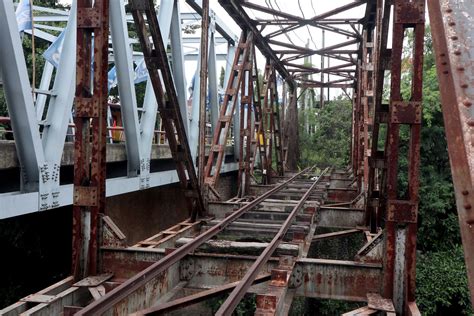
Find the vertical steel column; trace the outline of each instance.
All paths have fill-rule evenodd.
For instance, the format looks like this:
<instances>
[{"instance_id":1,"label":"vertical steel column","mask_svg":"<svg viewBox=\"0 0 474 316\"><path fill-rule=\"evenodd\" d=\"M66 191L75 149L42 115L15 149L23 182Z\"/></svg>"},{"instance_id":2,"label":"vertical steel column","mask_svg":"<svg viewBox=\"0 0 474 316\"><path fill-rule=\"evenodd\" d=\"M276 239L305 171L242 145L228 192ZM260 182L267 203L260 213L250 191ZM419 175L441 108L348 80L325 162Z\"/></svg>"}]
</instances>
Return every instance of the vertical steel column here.
<instances>
[{"instance_id":1,"label":"vertical steel column","mask_svg":"<svg viewBox=\"0 0 474 316\"><path fill-rule=\"evenodd\" d=\"M322 109L324 106L324 74L322 71L320 72L321 78L320 97L320 108ZM321 49L323 49L324 51L325 45L325 31L323 28L322 33L322 45ZM324 54L321 54L321 66L320 70L324 69Z\"/></svg>"},{"instance_id":2,"label":"vertical steel column","mask_svg":"<svg viewBox=\"0 0 474 316\"><path fill-rule=\"evenodd\" d=\"M268 134L265 145L266 165L265 167L266 173L262 176L266 178L265 182L270 183L273 171L272 170L273 150L274 128L273 95L272 91L273 77L274 70L270 62L270 58L267 58L263 78L263 87L261 97L263 101L262 115L262 127Z\"/></svg>"},{"instance_id":3,"label":"vertical steel column","mask_svg":"<svg viewBox=\"0 0 474 316\"><path fill-rule=\"evenodd\" d=\"M75 110L74 120L76 128L74 177L72 271L76 279L89 275L95 275L98 271L99 213L103 213L105 208L106 152L106 129L107 97L108 93L107 82L109 11L109 0L104 0L78 0L77 7L77 62Z\"/></svg>"},{"instance_id":4,"label":"vertical steel column","mask_svg":"<svg viewBox=\"0 0 474 316\"><path fill-rule=\"evenodd\" d=\"M441 95L445 129L446 134L459 221L471 298L471 304L474 304L474 108L473 104L474 96L474 68L472 64L473 46L472 32L473 28L474 7L471 2L467 2L447 0L429 0L428 2L434 50L436 58L437 70Z\"/></svg>"},{"instance_id":5,"label":"vertical steel column","mask_svg":"<svg viewBox=\"0 0 474 316\"><path fill-rule=\"evenodd\" d=\"M133 177L137 176L140 170L140 164L145 162L141 152L139 122L134 81L133 70L133 62L126 18L124 0L115 0L110 3L110 22L112 41L114 52L115 65L117 74L118 88L120 97L121 111L125 135L127 155L127 173L129 177Z\"/></svg>"},{"instance_id":6,"label":"vertical steel column","mask_svg":"<svg viewBox=\"0 0 474 316\"><path fill-rule=\"evenodd\" d=\"M179 0L171 0L173 3L173 9L171 15L171 21L169 35L172 54L171 58L172 62L173 77L176 90L180 110L186 134L189 140L189 122L187 104L187 88L185 70L184 55L182 34L181 25L181 14ZM162 16L167 14L163 11L162 15L162 8L160 7L159 21L162 17ZM163 39L165 42L168 38L167 33L162 33L165 37ZM162 24L160 22L160 29Z\"/></svg>"},{"instance_id":7,"label":"vertical steel column","mask_svg":"<svg viewBox=\"0 0 474 316\"><path fill-rule=\"evenodd\" d=\"M405 313L408 303L415 299L415 275L416 241L419 177L421 117L422 81L425 4L424 0L409 1L405 0L395 0L394 5L391 81L390 108L386 147L387 153L387 205L385 235L386 248L384 282L384 296L393 299L395 307L398 313ZM412 65L413 69L412 78L411 96L408 100L404 100L401 94L401 71L403 44L405 32L409 27L414 29L414 43ZM397 185L399 170L399 162L400 128L402 124L408 126L410 130L408 156L408 193L406 198L401 197Z\"/></svg>"},{"instance_id":8,"label":"vertical steel column","mask_svg":"<svg viewBox=\"0 0 474 316\"><path fill-rule=\"evenodd\" d=\"M252 33L247 34L243 32L237 48L232 66L232 71L227 85L226 92L215 131L214 132L213 139L208 158L204 171L205 175L205 184L209 185L211 190L216 193L213 189L217 182L224 157L227 138L235 108L238 103L238 92L242 81L244 70L244 66L248 61L252 43Z\"/></svg>"},{"instance_id":9,"label":"vertical steel column","mask_svg":"<svg viewBox=\"0 0 474 316\"><path fill-rule=\"evenodd\" d=\"M373 102L373 87L372 76L373 72L372 53L373 49L372 34L373 29L369 26L363 33L362 52L362 77L361 98L362 104L361 109L363 113L361 118L363 126L362 134L363 148L364 149L362 154L363 184L362 190L366 193L368 189L369 173L369 160L371 153L371 142L369 132L369 127L371 123L370 111L371 113Z\"/></svg>"},{"instance_id":10,"label":"vertical steel column","mask_svg":"<svg viewBox=\"0 0 474 316\"><path fill-rule=\"evenodd\" d=\"M246 195L250 186L250 170L251 148L251 143L250 139L251 135L251 110L253 98L253 82L252 78L253 68L254 51L252 48L250 51L249 59L244 66L244 73L241 84L240 105L240 140L239 144L240 148L239 153L239 175L238 179L239 185L239 195L242 197Z\"/></svg>"},{"instance_id":11,"label":"vertical steel column","mask_svg":"<svg viewBox=\"0 0 474 316\"><path fill-rule=\"evenodd\" d=\"M277 166L277 172L279 176L284 176L284 165L283 150L281 132L280 107L277 86L277 74L275 68L273 69L272 92L272 96L273 100L272 105L273 116L274 118L273 122L275 153L276 162Z\"/></svg>"},{"instance_id":12,"label":"vertical steel column","mask_svg":"<svg viewBox=\"0 0 474 316\"><path fill-rule=\"evenodd\" d=\"M372 233L375 233L380 226L382 213L386 204L384 195L385 183L384 171L386 167L384 156L386 153L378 148L379 136L379 132L381 124L387 124L388 116L388 105L383 105L382 101L385 73L389 66L390 57L390 52L387 48L387 43L390 21L391 1L377 0L375 29L376 29L373 57L374 73L374 77L373 81L374 85L374 111L372 123L372 133L371 156L369 160L369 180L367 196L367 213L370 217L366 219Z\"/></svg>"},{"instance_id":13,"label":"vertical steel column","mask_svg":"<svg viewBox=\"0 0 474 316\"><path fill-rule=\"evenodd\" d=\"M363 93L362 90L362 63L359 59L356 70L357 72L357 82L356 80L357 87L357 91L355 95L355 109L354 113L355 117L354 134L354 150L353 154L354 166L354 174L357 179L357 187L362 191L362 180L363 170L361 170L361 152L363 152L363 148L361 138L362 111L362 107L361 98Z\"/></svg>"},{"instance_id":14,"label":"vertical steel column","mask_svg":"<svg viewBox=\"0 0 474 316\"><path fill-rule=\"evenodd\" d=\"M210 114L211 124L211 136L215 129L214 127L218 120L219 114L219 105L218 84L217 71L215 41L215 34L216 28L215 21L216 17L214 12L210 12L210 25L209 29L210 33L209 45L208 66L208 89Z\"/></svg>"},{"instance_id":15,"label":"vertical steel column","mask_svg":"<svg viewBox=\"0 0 474 316\"><path fill-rule=\"evenodd\" d=\"M209 30L208 32L209 24L209 0L203 0L202 5L202 15L200 53L200 83L199 106L199 137L198 146L199 150L198 163L198 173L201 190L204 190L204 174L206 138L206 120L207 82L208 71L207 67L208 63L208 42Z\"/></svg>"},{"instance_id":16,"label":"vertical steel column","mask_svg":"<svg viewBox=\"0 0 474 316\"><path fill-rule=\"evenodd\" d=\"M288 152L287 165L290 170L297 170L299 158L299 134L298 125L299 127L298 119L297 96L297 91L296 82L292 81L288 81L289 85L289 89L288 116L288 138L292 140L288 144Z\"/></svg>"},{"instance_id":17,"label":"vertical steel column","mask_svg":"<svg viewBox=\"0 0 474 316\"><path fill-rule=\"evenodd\" d=\"M255 133L253 141L254 150L253 151L253 159L251 164L252 174L257 157L261 160L260 161L262 172L262 182L266 184L266 179L265 175L267 171L266 142L266 132L263 123L263 112L261 104L260 81L259 83L257 61L255 51L255 45L252 46L253 64L253 80L254 84L253 93L253 98L254 126Z\"/></svg>"}]
</instances>

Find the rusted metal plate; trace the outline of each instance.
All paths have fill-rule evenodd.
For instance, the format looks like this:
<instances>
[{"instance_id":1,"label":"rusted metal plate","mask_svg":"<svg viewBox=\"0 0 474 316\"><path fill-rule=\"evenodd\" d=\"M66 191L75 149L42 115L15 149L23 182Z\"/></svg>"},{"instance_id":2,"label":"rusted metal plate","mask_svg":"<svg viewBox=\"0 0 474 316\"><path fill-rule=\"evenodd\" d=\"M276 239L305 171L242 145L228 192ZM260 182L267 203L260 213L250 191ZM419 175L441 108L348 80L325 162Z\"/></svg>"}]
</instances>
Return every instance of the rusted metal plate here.
<instances>
[{"instance_id":1,"label":"rusted metal plate","mask_svg":"<svg viewBox=\"0 0 474 316\"><path fill-rule=\"evenodd\" d=\"M282 269L273 269L271 272L271 280L270 284L273 286L278 286L283 287L288 285L289 278L291 274L288 270Z\"/></svg>"},{"instance_id":2,"label":"rusted metal plate","mask_svg":"<svg viewBox=\"0 0 474 316\"><path fill-rule=\"evenodd\" d=\"M421 124L421 101L416 102L412 101L392 101L390 108L391 114L390 112L391 123L398 124Z\"/></svg>"},{"instance_id":3,"label":"rusted metal plate","mask_svg":"<svg viewBox=\"0 0 474 316\"><path fill-rule=\"evenodd\" d=\"M381 264L359 264L349 261L314 259L301 259L297 261L297 266L301 265L303 272L303 282L301 286L297 288L297 295L309 297L329 299L338 299L356 301L365 301L367 293L380 291L383 273Z\"/></svg>"},{"instance_id":4,"label":"rusted metal plate","mask_svg":"<svg viewBox=\"0 0 474 316\"><path fill-rule=\"evenodd\" d=\"M80 206L97 206L98 204L98 194L97 189L96 187L74 186L74 204Z\"/></svg>"},{"instance_id":5,"label":"rusted metal plate","mask_svg":"<svg viewBox=\"0 0 474 316\"><path fill-rule=\"evenodd\" d=\"M94 118L99 117L99 113L100 103L98 98L90 97L92 98L79 97L75 97L75 104L76 108L75 115L77 117Z\"/></svg>"},{"instance_id":6,"label":"rusted metal plate","mask_svg":"<svg viewBox=\"0 0 474 316\"><path fill-rule=\"evenodd\" d=\"M417 203L414 203L410 201L398 200L389 200L387 204L388 204L387 209L387 220L390 221L402 223L417 223L417 213L418 207Z\"/></svg>"},{"instance_id":7,"label":"rusted metal plate","mask_svg":"<svg viewBox=\"0 0 474 316\"><path fill-rule=\"evenodd\" d=\"M80 281L73 284L73 286L80 287L96 287L100 285L113 277L113 273L105 273L107 274L103 274L95 276L91 276L87 277Z\"/></svg>"},{"instance_id":8,"label":"rusted metal plate","mask_svg":"<svg viewBox=\"0 0 474 316\"><path fill-rule=\"evenodd\" d=\"M367 293L368 305L369 308L381 311L390 312L395 312L395 309L393 303L391 299L385 299L380 296L380 294L376 293Z\"/></svg>"},{"instance_id":9,"label":"rusted metal plate","mask_svg":"<svg viewBox=\"0 0 474 316\"><path fill-rule=\"evenodd\" d=\"M53 295L41 294L35 293L37 294L32 294L26 297L21 299L20 301L24 302L41 303L47 303L52 302L55 298L55 296Z\"/></svg>"},{"instance_id":10,"label":"rusted metal plate","mask_svg":"<svg viewBox=\"0 0 474 316\"><path fill-rule=\"evenodd\" d=\"M100 11L95 8L78 7L77 10L77 27L80 28L98 28L102 26L102 20L103 16L102 16Z\"/></svg>"},{"instance_id":11,"label":"rusted metal plate","mask_svg":"<svg viewBox=\"0 0 474 316\"><path fill-rule=\"evenodd\" d=\"M394 8L395 16L394 14L395 19L395 23L410 24L425 23L425 5L424 1L397 1Z\"/></svg>"}]
</instances>

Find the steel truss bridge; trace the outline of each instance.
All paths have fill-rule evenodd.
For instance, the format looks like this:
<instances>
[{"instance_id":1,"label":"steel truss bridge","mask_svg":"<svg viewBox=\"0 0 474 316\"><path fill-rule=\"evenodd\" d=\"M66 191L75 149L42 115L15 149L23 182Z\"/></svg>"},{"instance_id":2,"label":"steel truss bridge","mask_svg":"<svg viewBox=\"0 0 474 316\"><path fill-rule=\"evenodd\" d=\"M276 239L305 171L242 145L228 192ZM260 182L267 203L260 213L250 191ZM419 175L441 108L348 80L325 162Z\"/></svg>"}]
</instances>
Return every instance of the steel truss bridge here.
<instances>
[{"instance_id":1,"label":"steel truss bridge","mask_svg":"<svg viewBox=\"0 0 474 316\"><path fill-rule=\"evenodd\" d=\"M472 44L474 5L462 0L358 0L347 0L324 12L293 14L259 1L219 0L219 4L242 30L238 38L209 7L209 1L186 1L197 13L183 14L178 0L162 0L158 11L152 0L98 0L76 0L69 11L35 7L39 13L32 36L54 42L59 30L65 35L57 68L47 62L38 87L31 88L12 1L0 2L0 69L9 115L1 120L11 125L16 157L11 163L21 170L19 179L6 179L19 185L0 194L0 218L5 218L72 205L73 217L73 239L71 276L0 311L7 315L85 315L160 314L176 311L193 313L196 304L228 292L216 314L229 316L247 293L255 293L256 315L287 315L294 297L298 296L366 302L365 306L344 315L419 315L415 294L416 248L422 97L422 74L425 19L429 15L438 72L449 155L471 295L474 302L474 128ZM340 89L353 101L351 163L346 170L310 167L298 172L298 96L311 87L320 90L319 106L325 106L325 89ZM105 212L106 197L157 187L169 183L179 183L190 218L133 245L129 245L123 232ZM338 238L350 238L358 248L345 259L315 257L312 250ZM401 128L408 128L408 194L402 199L397 188ZM116 131L123 133L121 145L126 154L126 169L118 176L107 178L106 168ZM407 30L413 30L410 98L404 99L401 93L402 59ZM334 44L312 47L295 45L288 35L308 28L322 30ZM143 59L148 75L143 105L137 102L133 64ZM218 184L222 173L236 173L238 196L224 202ZM116 67L120 104L111 104L107 83L110 62ZM199 38L182 36L182 22L199 16L203 32ZM191 98L187 101L186 63L189 58L198 61ZM60 177L68 152L75 173L71 183L62 183ZM219 98L216 60L226 60L223 90ZM173 168L157 171L151 167L163 155L171 159ZM383 100L384 77L390 76L389 103ZM122 126L111 125L112 108L120 114ZM307 62L310 56L321 56L321 68ZM260 54L265 62L263 76L257 72ZM186 44L200 44L186 53ZM58 22L67 22L67 27L58 27ZM225 53L216 51L224 43Z\"/></svg>"}]
</instances>

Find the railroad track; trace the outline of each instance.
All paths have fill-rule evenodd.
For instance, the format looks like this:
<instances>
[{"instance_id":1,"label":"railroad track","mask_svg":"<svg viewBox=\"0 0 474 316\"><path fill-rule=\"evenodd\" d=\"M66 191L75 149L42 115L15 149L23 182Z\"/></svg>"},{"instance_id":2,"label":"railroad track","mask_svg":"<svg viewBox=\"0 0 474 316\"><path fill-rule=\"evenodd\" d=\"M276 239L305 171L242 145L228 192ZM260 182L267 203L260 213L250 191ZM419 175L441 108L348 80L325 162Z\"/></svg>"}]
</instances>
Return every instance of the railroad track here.
<instances>
[{"instance_id":1,"label":"railroad track","mask_svg":"<svg viewBox=\"0 0 474 316\"><path fill-rule=\"evenodd\" d=\"M227 214L218 215L213 219L206 219L198 223L185 222L135 245L131 248L163 249L167 248L165 256L142 271L136 274L84 308L78 311L77 315L99 315L112 309L123 300L131 296L192 252L247 255L256 257L253 263L247 270L242 279L196 294L175 300L158 304L150 308L139 311L138 315L156 314L171 311L225 292L232 292L217 312L218 315L230 315L253 284L271 280L260 287L269 287L261 293L273 293L271 307L285 308L284 300L291 282L298 282L292 278L293 269L298 258L306 257L315 228L313 221L317 209L326 197L326 184L323 177L329 168L319 174L315 175L314 166L305 169L286 180L282 179L271 189L252 200L241 200L241 207ZM263 268L271 257L278 257L280 261L277 267L271 271L271 277ZM264 309L270 304L264 300L268 295L257 296L257 309Z\"/></svg>"},{"instance_id":2,"label":"railroad track","mask_svg":"<svg viewBox=\"0 0 474 316\"><path fill-rule=\"evenodd\" d=\"M383 300L379 291L382 285L383 268L380 256L382 233L372 234L361 226L365 223L363 209L339 206L343 204L351 204L358 199L356 192L346 187L351 180L346 171L317 172L312 168L308 168L288 178L274 177L276 183L264 186L252 185L248 196L231 199L225 202L210 202L209 209L210 216L193 221L189 219L177 224L131 246L125 243L125 236L107 215L102 218L102 239L100 251L101 273L78 281L71 276L24 298L0 311L0 315L76 315L142 315L176 313L193 315L210 313L209 304L195 304L219 296L219 301L227 297L217 314L228 316L248 292L256 302L256 315L287 315L295 296L323 298L332 297L346 297L358 301L368 301L367 310L385 310L380 302L392 305L391 300ZM319 256L316 252L326 239L352 236L356 249L350 250L342 261L336 254Z\"/></svg>"}]
</instances>

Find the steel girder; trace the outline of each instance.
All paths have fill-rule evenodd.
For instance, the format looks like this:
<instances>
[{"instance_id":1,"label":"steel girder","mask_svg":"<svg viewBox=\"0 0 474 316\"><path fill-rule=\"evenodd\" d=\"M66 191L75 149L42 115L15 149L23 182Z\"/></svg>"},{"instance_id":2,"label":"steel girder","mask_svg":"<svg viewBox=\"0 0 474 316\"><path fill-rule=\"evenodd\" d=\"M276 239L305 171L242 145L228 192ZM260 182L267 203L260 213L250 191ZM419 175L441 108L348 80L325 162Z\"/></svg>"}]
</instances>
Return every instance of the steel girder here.
<instances>
[{"instance_id":1,"label":"steel girder","mask_svg":"<svg viewBox=\"0 0 474 316\"><path fill-rule=\"evenodd\" d=\"M77 4L78 15L77 24L77 47L76 58L77 66L74 122L77 130L75 141L74 188L72 246L72 273L76 280L98 273L99 214L105 212L106 147L107 83L108 47L109 13L109 0L98 0L93 3L87 0L79 0ZM90 65L94 65L93 70Z\"/></svg>"},{"instance_id":2,"label":"steel girder","mask_svg":"<svg viewBox=\"0 0 474 316\"><path fill-rule=\"evenodd\" d=\"M447 141L461 234L471 297L471 303L474 304L474 155L474 106L472 106L474 97L473 83L474 69L472 65L473 52L472 31L473 27L474 7L471 3L459 1L443 0L429 0L428 4L433 41L433 45L435 53L446 135Z\"/></svg>"}]
</instances>

